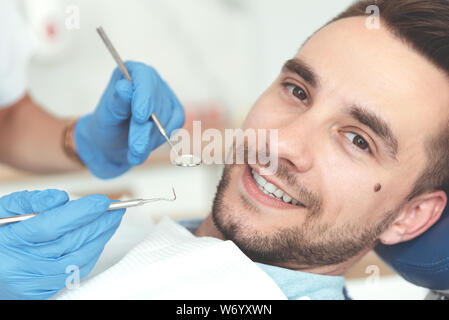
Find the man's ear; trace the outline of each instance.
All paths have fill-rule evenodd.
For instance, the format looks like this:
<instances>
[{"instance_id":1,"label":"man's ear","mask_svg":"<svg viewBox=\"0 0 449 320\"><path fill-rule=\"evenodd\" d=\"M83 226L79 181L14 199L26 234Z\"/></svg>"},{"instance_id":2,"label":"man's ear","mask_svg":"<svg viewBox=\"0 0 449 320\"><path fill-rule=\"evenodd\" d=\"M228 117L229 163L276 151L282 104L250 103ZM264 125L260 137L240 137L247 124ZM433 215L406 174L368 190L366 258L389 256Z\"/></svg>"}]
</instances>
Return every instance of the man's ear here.
<instances>
[{"instance_id":1,"label":"man's ear","mask_svg":"<svg viewBox=\"0 0 449 320\"><path fill-rule=\"evenodd\" d=\"M402 208L398 216L390 227L380 235L379 240L384 244L391 245L410 240L417 237L430 228L433 224L437 222L445 208L447 201L447 196L445 192L441 190L440 190L420 195L407 202Z\"/></svg>"}]
</instances>

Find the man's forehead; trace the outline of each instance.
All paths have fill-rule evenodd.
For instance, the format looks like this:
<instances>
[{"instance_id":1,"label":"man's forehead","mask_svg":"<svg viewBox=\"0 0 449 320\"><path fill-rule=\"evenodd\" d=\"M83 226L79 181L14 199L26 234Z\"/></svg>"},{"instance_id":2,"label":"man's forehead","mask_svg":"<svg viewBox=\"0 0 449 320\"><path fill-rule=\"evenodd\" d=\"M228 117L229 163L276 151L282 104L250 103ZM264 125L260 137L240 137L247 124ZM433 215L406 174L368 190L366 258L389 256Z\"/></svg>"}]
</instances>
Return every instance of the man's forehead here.
<instances>
[{"instance_id":1,"label":"man's forehead","mask_svg":"<svg viewBox=\"0 0 449 320\"><path fill-rule=\"evenodd\" d=\"M400 141L404 139L405 147L413 142L408 139L411 135L415 135L414 141L426 136L422 133L437 132L449 116L449 81L447 76L430 62L402 41L397 38L381 24L381 30L372 30L365 27L365 17L357 17L344 19L334 22L320 30L309 39L294 58L306 64L315 77L320 86L316 93L328 94L342 105L356 102L370 108L388 121L397 133Z\"/></svg>"}]
</instances>

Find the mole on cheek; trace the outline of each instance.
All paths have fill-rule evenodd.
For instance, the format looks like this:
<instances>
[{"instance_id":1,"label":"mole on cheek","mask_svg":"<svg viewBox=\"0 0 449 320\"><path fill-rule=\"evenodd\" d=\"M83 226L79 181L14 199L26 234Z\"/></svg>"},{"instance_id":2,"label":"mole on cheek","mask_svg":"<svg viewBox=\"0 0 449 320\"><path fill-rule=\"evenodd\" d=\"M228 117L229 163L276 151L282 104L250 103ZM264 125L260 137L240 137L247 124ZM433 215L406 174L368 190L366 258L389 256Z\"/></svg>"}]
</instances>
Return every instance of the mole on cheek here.
<instances>
[{"instance_id":1,"label":"mole on cheek","mask_svg":"<svg viewBox=\"0 0 449 320\"><path fill-rule=\"evenodd\" d=\"M379 192L381 190L381 186L379 183L375 185L374 190L375 192Z\"/></svg>"}]
</instances>

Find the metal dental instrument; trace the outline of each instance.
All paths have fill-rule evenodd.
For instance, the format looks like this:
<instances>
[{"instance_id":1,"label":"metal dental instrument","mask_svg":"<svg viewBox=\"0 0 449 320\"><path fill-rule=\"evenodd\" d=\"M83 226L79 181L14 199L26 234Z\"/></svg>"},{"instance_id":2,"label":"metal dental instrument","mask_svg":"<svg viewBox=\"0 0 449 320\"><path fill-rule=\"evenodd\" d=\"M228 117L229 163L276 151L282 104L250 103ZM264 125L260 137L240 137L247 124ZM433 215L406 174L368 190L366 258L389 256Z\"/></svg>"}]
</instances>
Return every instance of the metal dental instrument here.
<instances>
[{"instance_id":1,"label":"metal dental instrument","mask_svg":"<svg viewBox=\"0 0 449 320\"><path fill-rule=\"evenodd\" d=\"M107 211L117 210L135 207L159 201L176 201L176 194L174 188L172 188L173 194L173 198L161 198L141 199L127 200L115 202L111 202L111 203ZM40 213L33 213L29 214L26 214L7 217L0 218L0 226L27 220L39 214Z\"/></svg>"},{"instance_id":2,"label":"metal dental instrument","mask_svg":"<svg viewBox=\"0 0 449 320\"><path fill-rule=\"evenodd\" d=\"M119 67L124 76L128 81L132 82L132 79L125 65L119 55L101 26L97 28L97 31L100 36L111 54ZM201 160L193 155L187 154L185 155L177 156L174 162L177 166L186 167L195 167L201 165ZM151 117L153 121L162 135L166 140L170 146L173 151L175 150L173 145L168 136L164 128L155 113L152 113Z\"/></svg>"}]
</instances>

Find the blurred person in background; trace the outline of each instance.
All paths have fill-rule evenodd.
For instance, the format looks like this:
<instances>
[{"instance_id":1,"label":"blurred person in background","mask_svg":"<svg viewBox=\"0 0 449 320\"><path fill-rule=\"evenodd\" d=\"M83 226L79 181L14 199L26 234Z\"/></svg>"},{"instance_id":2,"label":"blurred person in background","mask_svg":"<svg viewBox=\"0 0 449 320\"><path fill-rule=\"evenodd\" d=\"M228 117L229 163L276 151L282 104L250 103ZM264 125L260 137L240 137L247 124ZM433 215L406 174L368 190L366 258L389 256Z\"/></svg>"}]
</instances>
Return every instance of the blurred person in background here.
<instances>
[{"instance_id":1,"label":"blurred person in background","mask_svg":"<svg viewBox=\"0 0 449 320\"><path fill-rule=\"evenodd\" d=\"M119 70L115 70L94 112L74 120L59 119L48 113L35 102L27 92L27 64L32 54L32 42L24 20L14 0L0 0L0 162L18 169L41 174L73 171L86 167L94 176L104 179L117 177L145 161L151 152L163 143L163 138L149 118L154 111L169 134L184 124L184 111L182 105L153 68L137 62L126 62L127 67L133 80L132 84L125 79ZM0 227L0 299L43 299L51 296L65 286L67 265L79 266L81 278L91 271L104 247L119 225L125 210L107 212L111 200L104 195L94 195L71 201L66 192L58 190L20 191L0 198L0 217L38 212L42 213L27 221Z\"/></svg>"}]
</instances>

